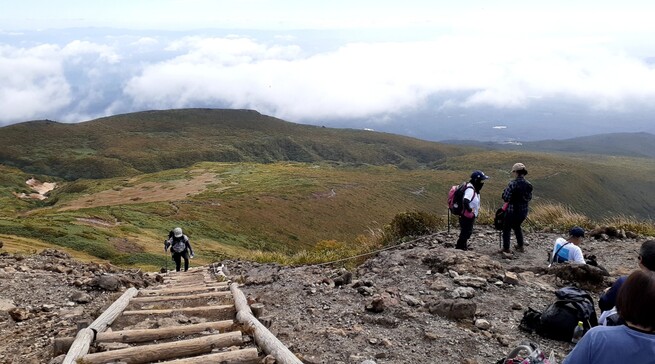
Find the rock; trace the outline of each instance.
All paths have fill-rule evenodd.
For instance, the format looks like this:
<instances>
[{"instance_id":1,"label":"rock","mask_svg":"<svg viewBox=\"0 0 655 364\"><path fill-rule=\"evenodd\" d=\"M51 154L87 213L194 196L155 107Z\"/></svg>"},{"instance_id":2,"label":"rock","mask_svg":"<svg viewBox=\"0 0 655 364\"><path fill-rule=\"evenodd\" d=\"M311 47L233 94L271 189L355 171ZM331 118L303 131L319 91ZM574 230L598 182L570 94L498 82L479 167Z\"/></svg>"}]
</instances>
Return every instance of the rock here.
<instances>
[{"instance_id":1,"label":"rock","mask_svg":"<svg viewBox=\"0 0 655 364\"><path fill-rule=\"evenodd\" d=\"M512 310L523 310L523 306L519 303L518 302L514 302L511 307Z\"/></svg>"},{"instance_id":2,"label":"rock","mask_svg":"<svg viewBox=\"0 0 655 364\"><path fill-rule=\"evenodd\" d=\"M483 288L487 286L487 282L485 278L476 277L465 275L464 276L460 275L460 276L454 278L454 282L462 286L472 287L477 288Z\"/></svg>"},{"instance_id":3,"label":"rock","mask_svg":"<svg viewBox=\"0 0 655 364\"><path fill-rule=\"evenodd\" d=\"M121 288L120 280L116 276L112 275L102 275L93 279L89 284L93 287L97 287L104 290L111 291L117 291Z\"/></svg>"},{"instance_id":4,"label":"rock","mask_svg":"<svg viewBox=\"0 0 655 364\"><path fill-rule=\"evenodd\" d=\"M507 271L509 272L505 272L505 275L503 279L503 282L506 284L518 285L519 283L519 279L517 274L513 272Z\"/></svg>"},{"instance_id":5,"label":"rock","mask_svg":"<svg viewBox=\"0 0 655 364\"><path fill-rule=\"evenodd\" d=\"M14 321L19 322L27 320L31 318L32 316L30 312L26 309L25 308L21 308L15 307L17 308L10 309L8 312L10 316Z\"/></svg>"},{"instance_id":6,"label":"rock","mask_svg":"<svg viewBox=\"0 0 655 364\"><path fill-rule=\"evenodd\" d=\"M444 299L433 303L429 307L429 312L446 318L455 319L473 319L477 308L476 304L474 302L467 300L460 300Z\"/></svg>"},{"instance_id":7,"label":"rock","mask_svg":"<svg viewBox=\"0 0 655 364\"><path fill-rule=\"evenodd\" d=\"M375 289L371 287L363 286L361 286L357 288L358 293L365 296L370 296L374 294L375 293Z\"/></svg>"},{"instance_id":8,"label":"rock","mask_svg":"<svg viewBox=\"0 0 655 364\"><path fill-rule=\"evenodd\" d=\"M0 299L0 312L6 312L16 308L15 304L14 304L13 300L9 299L3 299Z\"/></svg>"},{"instance_id":9,"label":"rock","mask_svg":"<svg viewBox=\"0 0 655 364\"><path fill-rule=\"evenodd\" d=\"M379 313L384 311L385 307L384 300L381 296L377 295L376 295L368 305L366 305L365 309L370 312Z\"/></svg>"},{"instance_id":10,"label":"rock","mask_svg":"<svg viewBox=\"0 0 655 364\"><path fill-rule=\"evenodd\" d=\"M410 295L404 295L402 299L404 301L410 306L416 307L418 306L422 306L423 304L423 302L421 300L414 297Z\"/></svg>"},{"instance_id":11,"label":"rock","mask_svg":"<svg viewBox=\"0 0 655 364\"><path fill-rule=\"evenodd\" d=\"M607 272L597 267L586 264L564 263L554 264L550 269L555 275L557 277L565 281L576 282L581 285L584 290L594 286L604 285L604 278L607 274Z\"/></svg>"},{"instance_id":12,"label":"rock","mask_svg":"<svg viewBox=\"0 0 655 364\"><path fill-rule=\"evenodd\" d=\"M454 298L462 298L469 299L474 297L475 295L475 289L471 287L456 287L451 293L451 297Z\"/></svg>"},{"instance_id":13,"label":"rock","mask_svg":"<svg viewBox=\"0 0 655 364\"><path fill-rule=\"evenodd\" d=\"M337 287L349 284L352 282L352 274L351 272L347 272L334 279L334 285Z\"/></svg>"},{"instance_id":14,"label":"rock","mask_svg":"<svg viewBox=\"0 0 655 364\"><path fill-rule=\"evenodd\" d=\"M88 294L83 292L74 292L70 299L75 302L83 304L88 303L92 301L92 297Z\"/></svg>"},{"instance_id":15,"label":"rock","mask_svg":"<svg viewBox=\"0 0 655 364\"><path fill-rule=\"evenodd\" d=\"M482 319L479 319L475 320L475 326L480 329L483 330L488 330L491 328L491 324L486 320Z\"/></svg>"},{"instance_id":16,"label":"rock","mask_svg":"<svg viewBox=\"0 0 655 364\"><path fill-rule=\"evenodd\" d=\"M363 361L359 364L376 364L376 362L372 360L366 360L364 361Z\"/></svg>"}]
</instances>

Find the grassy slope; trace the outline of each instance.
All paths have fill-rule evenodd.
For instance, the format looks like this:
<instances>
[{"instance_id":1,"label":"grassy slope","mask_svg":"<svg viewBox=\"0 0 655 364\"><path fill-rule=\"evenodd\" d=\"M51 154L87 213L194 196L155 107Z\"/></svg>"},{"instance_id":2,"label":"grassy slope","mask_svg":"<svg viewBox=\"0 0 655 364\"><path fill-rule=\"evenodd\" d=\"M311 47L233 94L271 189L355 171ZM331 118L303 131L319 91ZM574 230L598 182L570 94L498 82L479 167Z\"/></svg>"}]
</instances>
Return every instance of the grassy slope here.
<instances>
[{"instance_id":1,"label":"grassy slope","mask_svg":"<svg viewBox=\"0 0 655 364\"><path fill-rule=\"evenodd\" d=\"M650 218L655 210L655 161L647 159L478 150L461 147L453 147L385 134L351 130L338 130L291 124L250 111L204 110L176 110L125 115L72 125L44 122L26 123L0 129L0 141L8 147L0 151L3 163L19 165L29 172L0 165L0 233L9 240L36 241L66 248L123 265L160 266L165 258L161 249L164 234L175 225L183 226L192 237L202 263L224 255L238 255L248 249L292 252L315 245L319 241L333 239L350 243L359 235L388 223L396 213L416 209L444 215L444 199L449 186L465 180L473 169L481 169L493 177L483 189L483 206L489 211L500 205L499 195L509 179L508 169L515 161L523 161L530 170L529 178L535 187L535 201L560 202L594 218L624 214ZM29 192L24 182L36 171L52 173L60 177L35 176L46 181L58 180L62 184L45 203L16 199L11 192ZM205 179L202 193L161 198L118 198L104 205L95 203L94 198L108 192L120 197L136 190L148 196L174 191L180 184L193 183L199 174ZM218 160L233 158L241 163L195 163L202 160ZM104 178L63 181L59 177L70 178L81 175ZM66 211L75 202L90 206ZM305 163L272 162L279 160L299 160ZM188 168L168 169L180 165Z\"/></svg>"},{"instance_id":2,"label":"grassy slope","mask_svg":"<svg viewBox=\"0 0 655 364\"><path fill-rule=\"evenodd\" d=\"M66 179L87 178L103 178L153 172L174 168L186 167L201 161L268 163L278 161L316 162L321 161L338 161L343 163L380 165L391 164L407 168L433 163L451 155L463 154L468 149L387 134L360 130L332 129L291 123L246 110L187 109L143 112L110 117L77 124L62 124L44 121L23 123L0 128L0 144L7 147L0 151L0 162L19 167L29 172L59 176Z\"/></svg>"}]
</instances>

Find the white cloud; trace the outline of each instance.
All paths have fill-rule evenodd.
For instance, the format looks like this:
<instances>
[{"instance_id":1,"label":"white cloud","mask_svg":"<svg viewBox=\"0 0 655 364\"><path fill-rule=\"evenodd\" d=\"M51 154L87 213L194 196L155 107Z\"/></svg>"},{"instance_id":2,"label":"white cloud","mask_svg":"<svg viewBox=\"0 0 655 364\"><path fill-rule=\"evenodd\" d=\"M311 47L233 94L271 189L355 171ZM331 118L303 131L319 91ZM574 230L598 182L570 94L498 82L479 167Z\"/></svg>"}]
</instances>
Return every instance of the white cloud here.
<instances>
[{"instance_id":1,"label":"white cloud","mask_svg":"<svg viewBox=\"0 0 655 364\"><path fill-rule=\"evenodd\" d=\"M471 94L468 98L447 103L461 107L488 105L501 108L523 108L536 98L569 97L584 101L595 108L621 108L628 102L655 97L655 70L644 63L608 48L604 38L543 39L451 36L428 42L351 43L331 52L308 55L297 46L280 46L261 43L245 38L186 38L175 42L166 49L178 52L174 58L145 66L142 73L128 81L125 91L139 107L187 107L196 104L226 103L236 108L251 108L292 120L327 118L356 118L403 111L421 106L430 95L441 92L463 92Z\"/></svg>"},{"instance_id":2,"label":"white cloud","mask_svg":"<svg viewBox=\"0 0 655 364\"><path fill-rule=\"evenodd\" d=\"M61 108L70 102L70 90L57 55L58 48L50 45L43 45L27 49L0 46L0 106L3 121L23 121Z\"/></svg>"}]
</instances>

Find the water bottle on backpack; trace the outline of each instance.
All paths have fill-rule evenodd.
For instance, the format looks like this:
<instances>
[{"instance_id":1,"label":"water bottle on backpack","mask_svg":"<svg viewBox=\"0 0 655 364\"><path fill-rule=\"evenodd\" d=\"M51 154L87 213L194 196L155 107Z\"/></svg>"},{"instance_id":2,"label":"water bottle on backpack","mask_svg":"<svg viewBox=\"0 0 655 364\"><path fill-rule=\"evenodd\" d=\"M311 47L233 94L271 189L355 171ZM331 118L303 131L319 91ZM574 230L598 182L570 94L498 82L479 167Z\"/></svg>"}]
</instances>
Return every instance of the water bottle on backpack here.
<instances>
[{"instance_id":1,"label":"water bottle on backpack","mask_svg":"<svg viewBox=\"0 0 655 364\"><path fill-rule=\"evenodd\" d=\"M583 323L582 321L579 321L577 325L574 329L572 339L572 343L576 343L581 339L584 334L584 330Z\"/></svg>"}]
</instances>

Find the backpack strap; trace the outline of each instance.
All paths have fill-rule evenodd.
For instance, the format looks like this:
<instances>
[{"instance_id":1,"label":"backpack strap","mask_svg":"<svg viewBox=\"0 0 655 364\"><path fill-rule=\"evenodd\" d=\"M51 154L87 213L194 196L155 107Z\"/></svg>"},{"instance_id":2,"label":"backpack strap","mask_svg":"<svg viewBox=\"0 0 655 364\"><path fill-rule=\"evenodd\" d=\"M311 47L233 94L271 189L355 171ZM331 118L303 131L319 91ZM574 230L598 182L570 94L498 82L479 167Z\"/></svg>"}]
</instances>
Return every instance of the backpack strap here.
<instances>
[{"instance_id":1,"label":"backpack strap","mask_svg":"<svg viewBox=\"0 0 655 364\"><path fill-rule=\"evenodd\" d=\"M571 243L567 241L567 242L559 247L559 248L551 258L551 260L549 264L549 268L552 265L556 258L558 254L562 249L565 246Z\"/></svg>"}]
</instances>

